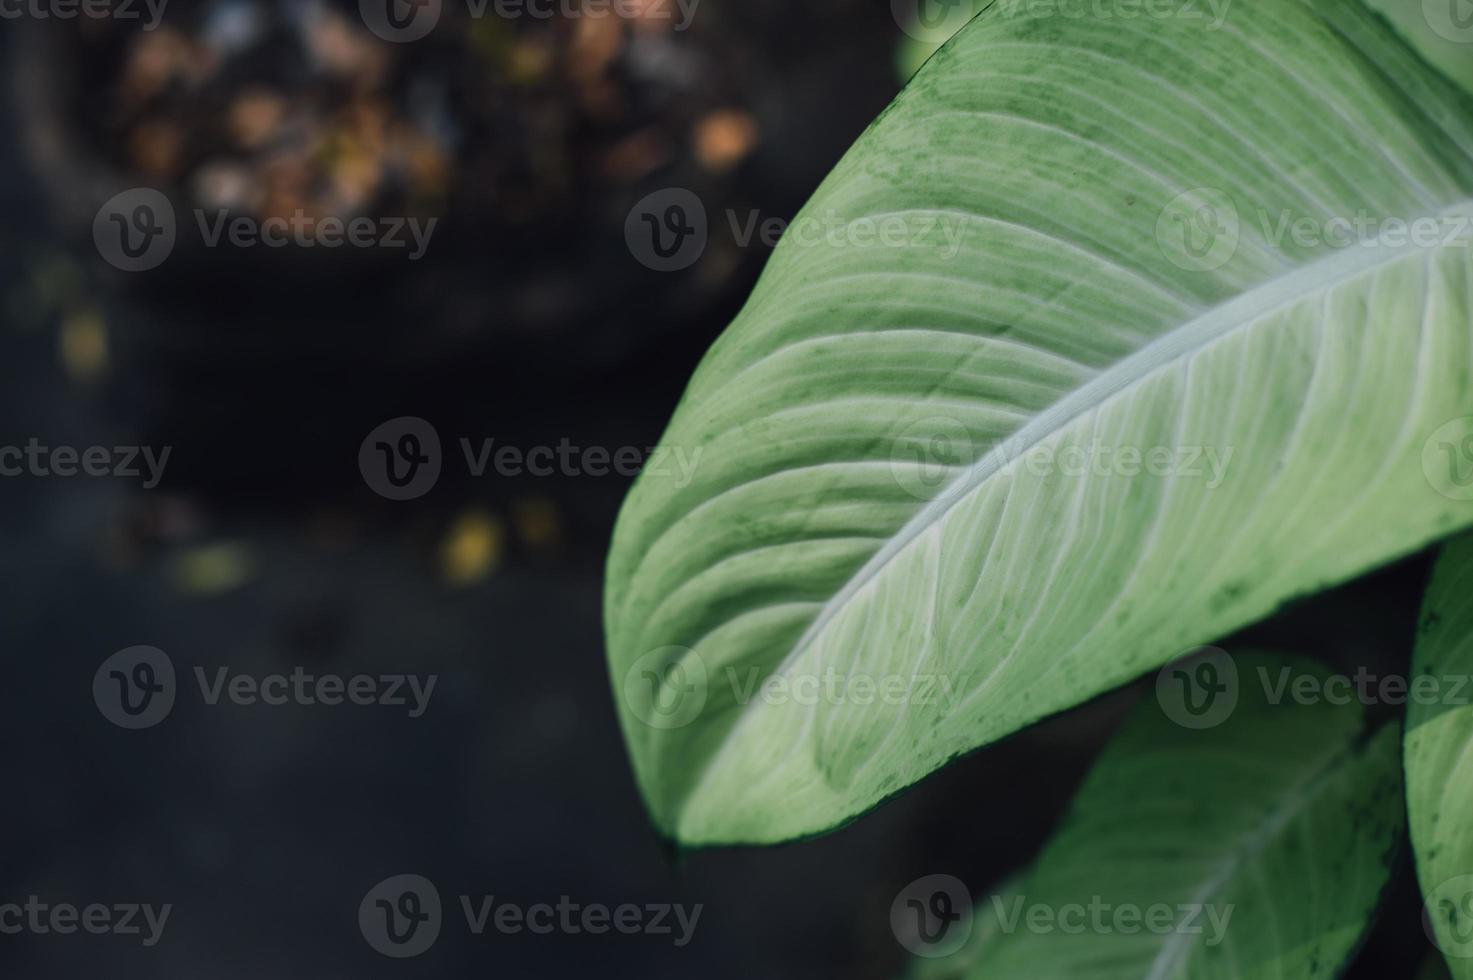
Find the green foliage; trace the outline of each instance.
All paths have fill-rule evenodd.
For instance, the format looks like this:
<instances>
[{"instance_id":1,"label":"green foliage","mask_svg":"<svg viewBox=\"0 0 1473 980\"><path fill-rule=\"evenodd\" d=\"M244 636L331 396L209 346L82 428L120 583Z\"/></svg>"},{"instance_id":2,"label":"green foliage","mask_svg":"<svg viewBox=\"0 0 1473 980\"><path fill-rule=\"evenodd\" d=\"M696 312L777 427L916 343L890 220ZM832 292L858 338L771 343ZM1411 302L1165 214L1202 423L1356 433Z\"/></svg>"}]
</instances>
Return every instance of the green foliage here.
<instances>
[{"instance_id":1,"label":"green foliage","mask_svg":"<svg viewBox=\"0 0 1473 980\"><path fill-rule=\"evenodd\" d=\"M1232 0L1215 20L1173 16L1077 16L1060 3L1000 0L958 32L911 29L902 69L916 78L837 166L786 235L749 302L698 369L663 441L700 461L693 475L642 475L615 529L604 608L612 673L638 782L657 828L681 845L778 842L838 827L959 755L1082 702L1311 593L1473 526L1473 23L1439 0ZM1135 980L1332 976L1340 973L1372 921L1408 820L1436 956L1423 963L1420 980L1473 979L1473 707L1453 696L1473 678L1473 536L1447 545L1430 588L1416 646L1404 741L1394 721L1372 732L1357 700L1295 699L1243 682L1221 718L1209 702L1146 703L1111 743L1040 858L969 910L958 940L911 971L922 980ZM1017 915L1099 907L1216 907L1220 931L1029 928ZM897 939L910 947L956 916L902 893L891 912ZM1197 663L1195 677L1204 692L1228 691L1214 665ZM1272 672L1274 659L1241 658L1245 673ZM908 940L893 918L919 915Z\"/></svg>"},{"instance_id":2,"label":"green foliage","mask_svg":"<svg viewBox=\"0 0 1473 980\"><path fill-rule=\"evenodd\" d=\"M1262 686L1248 685L1230 718L1218 727L1193 732L1170 721L1154 700L1143 703L1106 750L1077 796L1060 830L1023 878L976 901L970 950L921 969L922 976L1033 980L1086 976L1100 980L1312 977L1334 975L1355 949L1381 899L1403 830L1397 725L1387 725L1368 739L1360 705L1271 705ZM1244 672L1290 670L1324 676L1314 665L1255 655L1237 659Z\"/></svg>"},{"instance_id":3,"label":"green foliage","mask_svg":"<svg viewBox=\"0 0 1473 980\"><path fill-rule=\"evenodd\" d=\"M770 843L825 831L853 818L959 755L1096 695L1271 612L1288 599L1340 582L1473 523L1473 507L1437 472L1439 435L1473 413L1473 249L1448 240L1393 237L1393 221L1456 229L1473 216L1473 104L1357 0L1235 0L1224 21L1060 16L1045 5L999 5L983 13L935 55L825 181L778 248L748 304L698 369L663 441L699 460L692 480L645 473L624 506L610 555L605 613L611 668L637 779L659 830L683 844ZM1333 233L1361 221L1364 241L1349 247Z\"/></svg>"},{"instance_id":4,"label":"green foliage","mask_svg":"<svg viewBox=\"0 0 1473 980\"><path fill-rule=\"evenodd\" d=\"M1435 701L1413 700L1408 709L1405 754L1409 823L1429 919L1457 980L1473 978L1473 846L1473 757L1467 753L1473 742L1473 715L1464 686L1473 673L1473 537L1465 537L1445 547L1428 591L1413 660L1412 682L1423 679L1453 693L1454 682L1461 695Z\"/></svg>"}]
</instances>

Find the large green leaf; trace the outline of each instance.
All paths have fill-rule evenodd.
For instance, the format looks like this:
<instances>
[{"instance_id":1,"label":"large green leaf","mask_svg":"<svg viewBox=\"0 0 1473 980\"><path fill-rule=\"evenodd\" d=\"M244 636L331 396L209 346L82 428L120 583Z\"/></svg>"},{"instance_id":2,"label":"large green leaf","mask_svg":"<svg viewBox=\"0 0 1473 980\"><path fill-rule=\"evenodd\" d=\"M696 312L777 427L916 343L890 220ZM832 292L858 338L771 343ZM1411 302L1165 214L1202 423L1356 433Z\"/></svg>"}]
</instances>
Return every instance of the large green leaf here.
<instances>
[{"instance_id":1,"label":"large green leaf","mask_svg":"<svg viewBox=\"0 0 1473 980\"><path fill-rule=\"evenodd\" d=\"M834 828L960 754L1090 697L1271 611L1289 597L1335 583L1473 522L1473 507L1423 453L1473 411L1473 249L1453 236L1473 213L1473 103L1356 0L1237 0L1219 29L1194 19L1079 17L988 9L938 52L829 176L782 241L749 302L697 371L663 441L698 461L693 474L662 467L643 474L620 516L609 562L605 615L612 673L638 781L658 828L686 844L778 841ZM1385 218L1420 221L1450 234L1354 248L1286 233L1289 226ZM1088 475L1107 450L1120 454L1123 475Z\"/></svg>"},{"instance_id":2,"label":"large green leaf","mask_svg":"<svg viewBox=\"0 0 1473 980\"><path fill-rule=\"evenodd\" d=\"M986 924L956 956L930 961L918 976L1013 980L1183 980L1334 977L1353 952L1380 902L1404 826L1397 725L1388 725L1367 740L1359 703L1270 704L1263 684L1245 684L1234 714L1221 726L1197 732L1174 725L1153 700L1146 703L1111 742L1074 801L1064 823L1022 880L976 900L975 920ZM1254 656L1238 659L1241 672L1278 674L1285 667L1324 679L1320 668Z\"/></svg>"},{"instance_id":3,"label":"large green leaf","mask_svg":"<svg viewBox=\"0 0 1473 980\"><path fill-rule=\"evenodd\" d=\"M1473 621L1473 537L1463 537L1445 547L1428 591L1413 662L1413 678L1407 718L1406 769L1409 824L1426 905L1426 919L1458 980L1473 978Z\"/></svg>"}]
</instances>

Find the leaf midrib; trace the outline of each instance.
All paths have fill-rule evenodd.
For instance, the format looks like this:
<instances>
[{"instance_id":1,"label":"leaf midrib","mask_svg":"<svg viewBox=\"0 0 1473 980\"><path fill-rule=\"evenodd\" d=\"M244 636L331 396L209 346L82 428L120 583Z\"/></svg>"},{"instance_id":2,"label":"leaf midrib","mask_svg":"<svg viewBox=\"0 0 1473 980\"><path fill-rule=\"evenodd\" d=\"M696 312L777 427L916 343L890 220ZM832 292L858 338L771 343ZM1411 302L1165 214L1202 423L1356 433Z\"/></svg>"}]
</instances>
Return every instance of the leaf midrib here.
<instances>
[{"instance_id":1,"label":"leaf midrib","mask_svg":"<svg viewBox=\"0 0 1473 980\"><path fill-rule=\"evenodd\" d=\"M900 529L820 610L803 634L775 666L769 676L779 674L805 652L856 594L884 571L889 562L946 516L949 511L1007 465L1060 429L1167 366L1300 301L1417 254L1432 254L1446 247L1444 240L1433 244L1355 246L1335 252L1269 280L1167 332L1110 366L1045 410L983 456ZM722 769L718 762L734 742L737 731L757 714L749 709L742 712L723 735L687 800L700 794L711 774ZM1473 198L1465 198L1434 214L1424 214L1408 219L1410 225L1422 220L1473 214Z\"/></svg>"}]
</instances>

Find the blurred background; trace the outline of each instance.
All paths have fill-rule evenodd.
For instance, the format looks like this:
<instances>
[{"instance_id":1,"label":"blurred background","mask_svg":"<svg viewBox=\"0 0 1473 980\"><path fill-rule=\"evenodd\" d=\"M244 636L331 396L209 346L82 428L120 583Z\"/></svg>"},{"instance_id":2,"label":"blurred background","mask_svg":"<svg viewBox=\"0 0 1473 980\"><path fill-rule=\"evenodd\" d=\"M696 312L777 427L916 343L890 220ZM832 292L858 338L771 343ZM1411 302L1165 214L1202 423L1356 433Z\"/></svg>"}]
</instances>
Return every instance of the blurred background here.
<instances>
[{"instance_id":1,"label":"blurred background","mask_svg":"<svg viewBox=\"0 0 1473 980\"><path fill-rule=\"evenodd\" d=\"M106 16L43 16L67 5L30 0L0 21L0 309L0 446L36 448L50 462L0 478L0 620L9 671L0 687L5 776L0 902L171 904L160 942L118 935L0 935L0 971L15 977L376 977L383 976L884 978L902 970L906 953L890 930L890 902L914 878L945 872L981 891L1036 850L1105 737L1143 688L1124 691L963 761L849 828L817 841L768 850L672 855L648 828L625 757L605 668L600 619L602 558L630 473L606 461L653 447L697 360L741 304L770 251L760 223L789 218L925 54L888 0L625 2L618 16L592 16L581 0L547 0L548 18L460 0L369 3L174 0L156 21L142 0L100 5ZM1346 664L1404 664L1426 564L1425 556L1312 602L1234 641L1292 648ZM692 941L680 947L667 935L469 934L457 896L520 903L703 905ZM392 706L207 703L194 670L209 674L437 675L433 697L420 718ZM414 960L382 957L359 930L359 903L380 880L404 873L430 878L447 907L439 941ZM94 701L93 677L113 653L144 644L165 652L178 674L173 711L150 728L125 730ZM1404 874L1358 977L1402 975L1420 955L1417 901ZM378 431L394 452L439 439L439 473L403 488L372 470ZM568 449L550 473L466 462L461 440L473 448ZM329 220L369 219L371 244L326 247ZM107 449L111 472L66 477L65 450ZM273 219L291 223L303 241L276 247L260 238ZM244 230L210 241L222 214ZM429 232L414 257L409 227Z\"/></svg>"}]
</instances>

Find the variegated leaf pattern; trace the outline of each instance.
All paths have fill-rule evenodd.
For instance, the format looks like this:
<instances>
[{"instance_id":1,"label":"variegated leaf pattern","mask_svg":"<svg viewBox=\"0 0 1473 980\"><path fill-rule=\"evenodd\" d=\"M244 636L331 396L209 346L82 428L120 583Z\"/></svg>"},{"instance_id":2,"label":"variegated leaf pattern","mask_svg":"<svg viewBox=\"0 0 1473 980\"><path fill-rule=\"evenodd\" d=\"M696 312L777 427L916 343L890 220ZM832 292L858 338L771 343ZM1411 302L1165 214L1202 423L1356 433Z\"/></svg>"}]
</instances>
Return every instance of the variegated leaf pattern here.
<instances>
[{"instance_id":1,"label":"variegated leaf pattern","mask_svg":"<svg viewBox=\"0 0 1473 980\"><path fill-rule=\"evenodd\" d=\"M837 827L959 755L1080 702L1270 612L1289 598L1341 581L1473 523L1473 504L1441 474L1434 446L1473 412L1473 103L1358 0L1236 0L1224 22L1064 17L1039 4L989 8L939 51L824 182L781 243L747 305L700 365L662 441L697 461L693 474L645 472L622 510L610 556L604 609L611 671L637 779L659 830L687 845L781 841Z\"/></svg>"}]
</instances>

